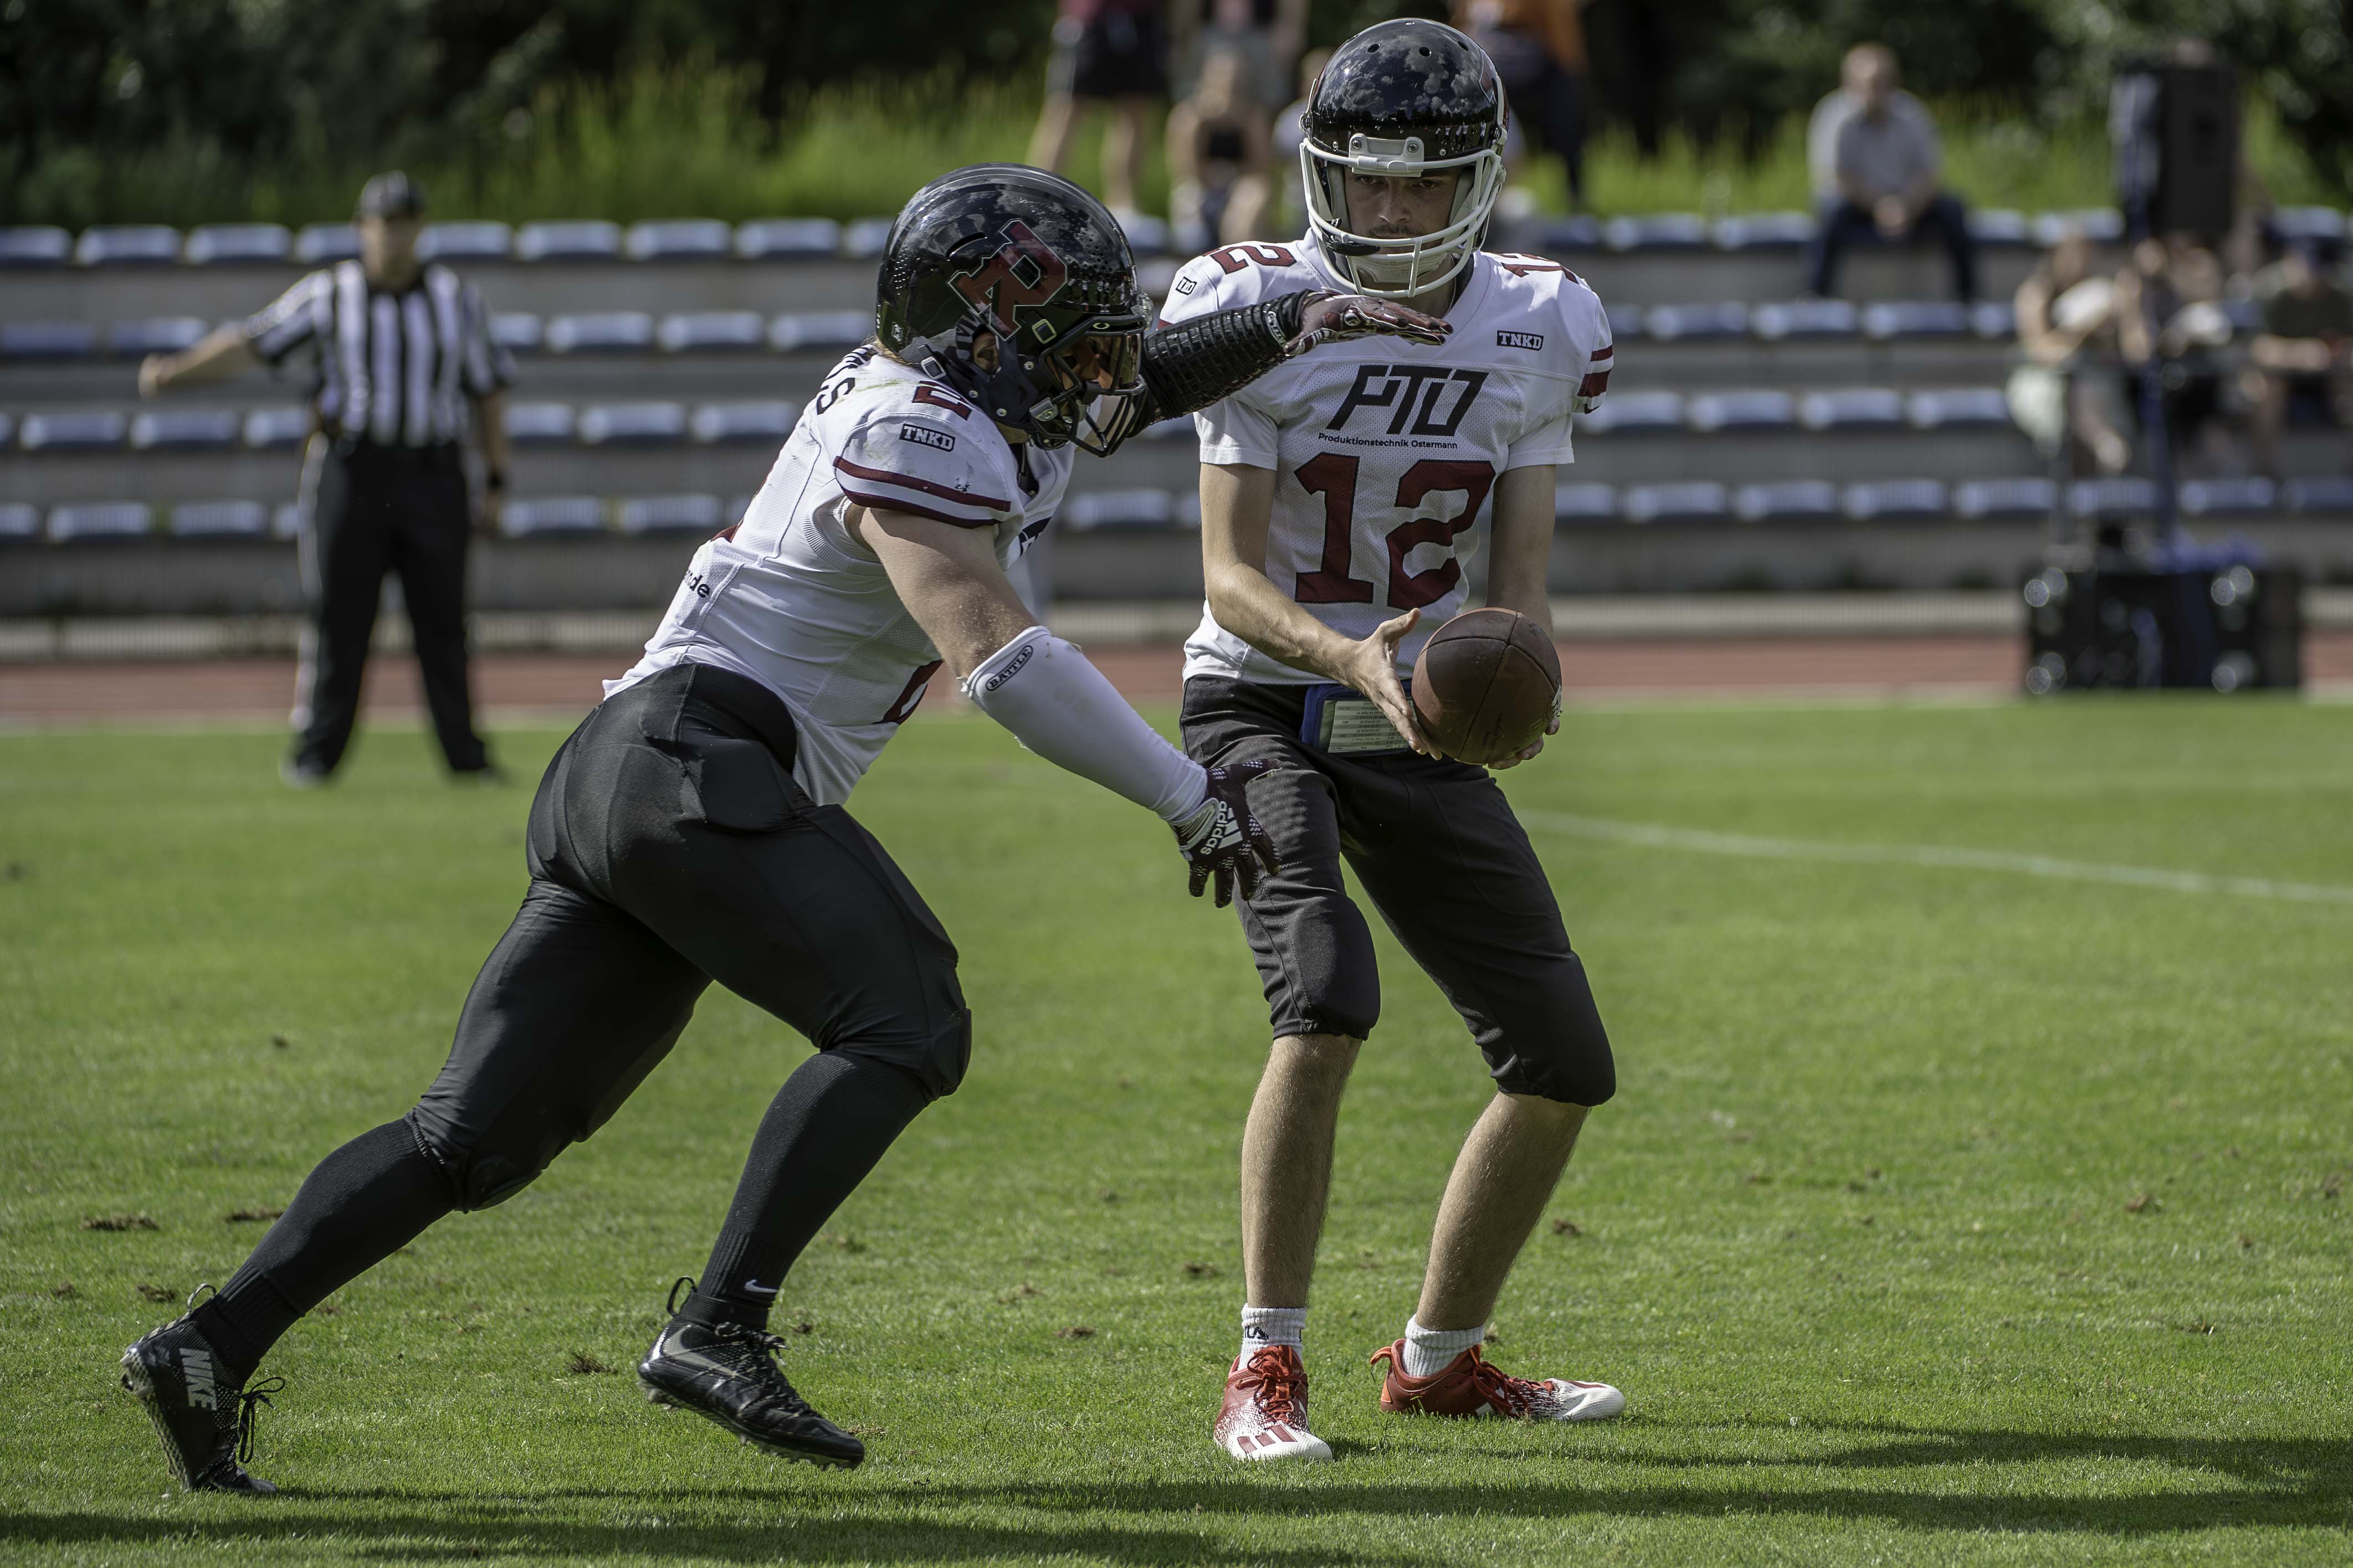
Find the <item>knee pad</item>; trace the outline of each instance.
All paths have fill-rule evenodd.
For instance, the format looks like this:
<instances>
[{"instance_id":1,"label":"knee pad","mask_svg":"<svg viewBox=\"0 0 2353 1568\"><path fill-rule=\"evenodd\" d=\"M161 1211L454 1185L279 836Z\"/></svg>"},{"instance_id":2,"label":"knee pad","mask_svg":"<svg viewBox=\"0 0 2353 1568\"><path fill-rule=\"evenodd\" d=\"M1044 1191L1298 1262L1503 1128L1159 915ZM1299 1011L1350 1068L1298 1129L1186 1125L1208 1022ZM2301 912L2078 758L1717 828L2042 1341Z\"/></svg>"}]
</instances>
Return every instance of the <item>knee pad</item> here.
<instances>
[{"instance_id":1,"label":"knee pad","mask_svg":"<svg viewBox=\"0 0 2353 1568\"><path fill-rule=\"evenodd\" d=\"M456 1208L466 1213L492 1207L516 1194L541 1175L563 1145L543 1152L495 1151L471 1147L453 1147L427 1128L417 1111L412 1111L407 1120L420 1149L438 1165L449 1186Z\"/></svg>"}]
</instances>

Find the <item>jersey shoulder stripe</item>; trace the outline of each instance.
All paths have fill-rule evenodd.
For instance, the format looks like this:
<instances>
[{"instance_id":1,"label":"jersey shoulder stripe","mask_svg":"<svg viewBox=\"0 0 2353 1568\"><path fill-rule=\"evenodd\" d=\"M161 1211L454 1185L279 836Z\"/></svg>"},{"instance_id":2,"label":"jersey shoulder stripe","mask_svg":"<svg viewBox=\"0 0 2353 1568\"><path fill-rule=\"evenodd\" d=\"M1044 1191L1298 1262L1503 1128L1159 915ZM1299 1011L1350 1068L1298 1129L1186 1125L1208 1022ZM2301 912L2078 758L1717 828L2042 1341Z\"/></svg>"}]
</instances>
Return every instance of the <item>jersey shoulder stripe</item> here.
<instances>
[{"instance_id":1,"label":"jersey shoulder stripe","mask_svg":"<svg viewBox=\"0 0 2353 1568\"><path fill-rule=\"evenodd\" d=\"M1165 325L1220 310L1245 306L1301 290L1330 287L1318 274L1304 244L1251 242L1225 247L1195 258L1178 269L1158 315Z\"/></svg>"},{"instance_id":2,"label":"jersey shoulder stripe","mask_svg":"<svg viewBox=\"0 0 2353 1568\"><path fill-rule=\"evenodd\" d=\"M991 526L1011 505L1010 500L970 493L919 476L871 468L841 454L832 460L837 479L846 495L861 505L916 514L964 526Z\"/></svg>"}]
</instances>

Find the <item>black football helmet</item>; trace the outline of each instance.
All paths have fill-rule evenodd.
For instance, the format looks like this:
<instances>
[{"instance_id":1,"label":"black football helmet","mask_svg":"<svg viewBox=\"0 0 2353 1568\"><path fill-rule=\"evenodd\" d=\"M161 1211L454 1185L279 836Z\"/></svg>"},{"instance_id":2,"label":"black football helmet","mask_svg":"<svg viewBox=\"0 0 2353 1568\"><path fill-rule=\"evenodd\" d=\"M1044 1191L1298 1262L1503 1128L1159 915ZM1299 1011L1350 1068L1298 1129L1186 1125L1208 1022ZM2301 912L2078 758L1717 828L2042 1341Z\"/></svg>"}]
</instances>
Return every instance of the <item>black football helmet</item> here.
<instances>
[{"instance_id":1,"label":"black football helmet","mask_svg":"<svg viewBox=\"0 0 2353 1568\"><path fill-rule=\"evenodd\" d=\"M907 203L888 237L880 268L876 318L878 342L891 353L953 386L998 422L1049 447L1074 441L1090 450L1103 451L1115 443L1121 408L1142 395L1141 347L1150 313L1124 234L1109 211L1081 187L1053 174L1018 164L985 164L959 169L927 184ZM975 351L983 333L994 337L994 353Z\"/></svg>"},{"instance_id":2,"label":"black football helmet","mask_svg":"<svg viewBox=\"0 0 2353 1568\"><path fill-rule=\"evenodd\" d=\"M1300 155L1311 224L1326 255L1358 290L1370 295L1406 299L1459 276L1479 248L1502 187L1507 110L1504 89L1493 60L1475 41L1452 27L1419 18L1377 24L1336 49L1309 94ZM1400 239L1363 236L1349 229L1345 186L1351 174L1415 178L1461 169L1450 220L1432 234Z\"/></svg>"}]
</instances>

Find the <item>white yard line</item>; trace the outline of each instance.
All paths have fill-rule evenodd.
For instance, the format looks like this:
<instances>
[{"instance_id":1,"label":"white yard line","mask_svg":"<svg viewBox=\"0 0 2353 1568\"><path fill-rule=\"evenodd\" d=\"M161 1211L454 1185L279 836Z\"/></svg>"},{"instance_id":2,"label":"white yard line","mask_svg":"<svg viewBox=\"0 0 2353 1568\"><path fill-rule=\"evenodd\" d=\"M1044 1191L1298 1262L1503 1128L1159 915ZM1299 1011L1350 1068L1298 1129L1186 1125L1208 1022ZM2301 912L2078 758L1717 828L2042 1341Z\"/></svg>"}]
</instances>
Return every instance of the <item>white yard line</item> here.
<instances>
[{"instance_id":1,"label":"white yard line","mask_svg":"<svg viewBox=\"0 0 2353 1568\"><path fill-rule=\"evenodd\" d=\"M2036 855L1954 847L1845 843L1742 835L1549 812L1527 812L1520 818L1528 828L1617 844L1757 858L1874 865L1900 865L2005 873L2056 879L2121 885L2194 894L2215 894L2311 903L2353 905L2353 886L2304 883L2207 874L2163 868L2082 862Z\"/></svg>"}]
</instances>

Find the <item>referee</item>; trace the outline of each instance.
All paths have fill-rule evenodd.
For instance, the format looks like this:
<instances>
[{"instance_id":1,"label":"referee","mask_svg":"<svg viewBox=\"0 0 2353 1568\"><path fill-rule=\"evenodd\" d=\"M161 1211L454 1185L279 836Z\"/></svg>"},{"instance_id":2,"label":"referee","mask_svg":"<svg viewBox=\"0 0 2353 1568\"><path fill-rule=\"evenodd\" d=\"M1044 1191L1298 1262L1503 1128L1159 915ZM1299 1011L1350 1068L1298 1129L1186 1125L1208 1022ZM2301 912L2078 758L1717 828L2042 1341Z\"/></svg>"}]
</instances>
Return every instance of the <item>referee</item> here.
<instances>
[{"instance_id":1,"label":"referee","mask_svg":"<svg viewBox=\"0 0 2353 1568\"><path fill-rule=\"evenodd\" d=\"M405 174L391 171L366 182L355 215L360 257L309 274L258 315L221 328L182 353L150 356L139 370L142 396L305 356L314 425L304 464L301 559L312 619L303 639L290 751L280 771L288 784L306 788L328 781L344 755L355 723L365 661L386 571L399 574L431 720L449 767L458 778L493 783L501 778L472 723L463 605L470 518L494 530L508 463L501 395L513 379L512 360L491 337L481 296L443 265L419 262L422 193ZM470 508L459 444L471 425L485 454L486 490L479 508Z\"/></svg>"}]
</instances>

